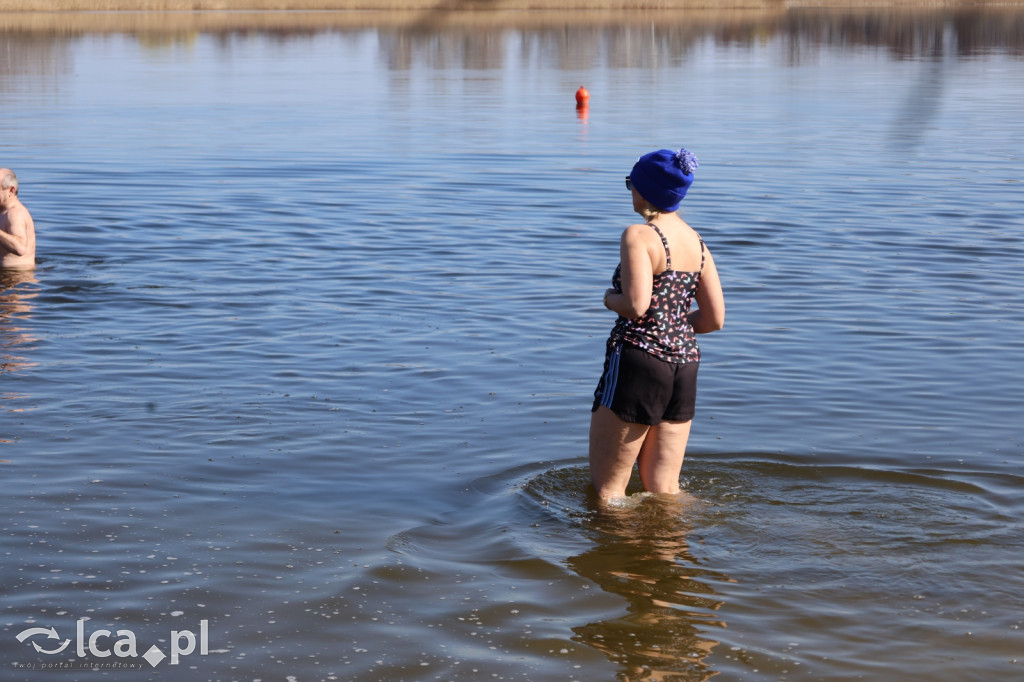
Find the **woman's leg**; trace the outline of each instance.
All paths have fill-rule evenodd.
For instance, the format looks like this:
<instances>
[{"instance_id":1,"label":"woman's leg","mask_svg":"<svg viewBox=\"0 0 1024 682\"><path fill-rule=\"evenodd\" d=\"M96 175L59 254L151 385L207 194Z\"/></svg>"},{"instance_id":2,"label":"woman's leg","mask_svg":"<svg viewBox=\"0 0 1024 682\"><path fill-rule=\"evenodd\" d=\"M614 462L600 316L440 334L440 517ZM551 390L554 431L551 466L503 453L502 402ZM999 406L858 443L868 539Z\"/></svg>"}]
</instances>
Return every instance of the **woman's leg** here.
<instances>
[{"instance_id":1,"label":"woman's leg","mask_svg":"<svg viewBox=\"0 0 1024 682\"><path fill-rule=\"evenodd\" d=\"M675 494L679 492L679 479L692 421L680 422L663 421L657 425L650 427L638 456L641 480L647 492Z\"/></svg>"},{"instance_id":2,"label":"woman's leg","mask_svg":"<svg viewBox=\"0 0 1024 682\"><path fill-rule=\"evenodd\" d=\"M646 425L627 422L619 418L608 407L600 406L592 414L589 443L589 454L591 477L599 498L606 499L625 496L626 490L633 468L650 427Z\"/></svg>"}]
</instances>

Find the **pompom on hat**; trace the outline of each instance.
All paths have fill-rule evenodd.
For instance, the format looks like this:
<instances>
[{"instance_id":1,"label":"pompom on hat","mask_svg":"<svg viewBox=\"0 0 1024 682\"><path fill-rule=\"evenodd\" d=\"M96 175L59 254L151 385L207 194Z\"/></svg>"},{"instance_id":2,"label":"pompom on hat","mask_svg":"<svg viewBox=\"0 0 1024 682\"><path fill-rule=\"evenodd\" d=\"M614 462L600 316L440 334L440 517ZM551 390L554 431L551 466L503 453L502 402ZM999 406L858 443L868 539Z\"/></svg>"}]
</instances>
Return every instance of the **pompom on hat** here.
<instances>
[{"instance_id":1,"label":"pompom on hat","mask_svg":"<svg viewBox=\"0 0 1024 682\"><path fill-rule=\"evenodd\" d=\"M642 155L633 167L629 177L632 184L643 198L662 211L669 212L676 211L694 179L694 173L699 165L697 157L686 149L681 148L677 151L664 149Z\"/></svg>"}]
</instances>

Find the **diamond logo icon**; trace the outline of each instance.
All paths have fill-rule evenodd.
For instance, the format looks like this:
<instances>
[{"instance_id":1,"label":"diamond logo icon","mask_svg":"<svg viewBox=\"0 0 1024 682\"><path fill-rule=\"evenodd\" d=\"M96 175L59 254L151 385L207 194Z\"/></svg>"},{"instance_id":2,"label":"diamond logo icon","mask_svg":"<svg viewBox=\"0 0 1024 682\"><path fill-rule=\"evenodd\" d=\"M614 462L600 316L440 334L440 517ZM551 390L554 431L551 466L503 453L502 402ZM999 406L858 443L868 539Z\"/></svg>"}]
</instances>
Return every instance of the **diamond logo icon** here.
<instances>
[{"instance_id":1,"label":"diamond logo icon","mask_svg":"<svg viewBox=\"0 0 1024 682\"><path fill-rule=\"evenodd\" d=\"M155 667L166 657L164 653L159 650L154 644L142 657L153 667Z\"/></svg>"}]
</instances>

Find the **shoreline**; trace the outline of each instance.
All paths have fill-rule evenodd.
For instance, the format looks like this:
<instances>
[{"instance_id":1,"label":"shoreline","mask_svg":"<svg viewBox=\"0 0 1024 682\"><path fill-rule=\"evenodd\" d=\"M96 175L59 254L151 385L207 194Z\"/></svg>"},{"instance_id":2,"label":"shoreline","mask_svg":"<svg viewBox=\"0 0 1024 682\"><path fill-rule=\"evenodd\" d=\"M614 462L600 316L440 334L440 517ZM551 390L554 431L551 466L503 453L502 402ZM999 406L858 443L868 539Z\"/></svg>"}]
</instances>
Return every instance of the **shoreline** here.
<instances>
[{"instance_id":1,"label":"shoreline","mask_svg":"<svg viewBox=\"0 0 1024 682\"><path fill-rule=\"evenodd\" d=\"M1010 7L1024 7L1024 0L0 0L0 14L116 12L204 12L327 11L403 11L485 12L506 11L528 12L561 11L583 11L648 12L694 10L707 11L783 11L791 9L968 9Z\"/></svg>"}]
</instances>

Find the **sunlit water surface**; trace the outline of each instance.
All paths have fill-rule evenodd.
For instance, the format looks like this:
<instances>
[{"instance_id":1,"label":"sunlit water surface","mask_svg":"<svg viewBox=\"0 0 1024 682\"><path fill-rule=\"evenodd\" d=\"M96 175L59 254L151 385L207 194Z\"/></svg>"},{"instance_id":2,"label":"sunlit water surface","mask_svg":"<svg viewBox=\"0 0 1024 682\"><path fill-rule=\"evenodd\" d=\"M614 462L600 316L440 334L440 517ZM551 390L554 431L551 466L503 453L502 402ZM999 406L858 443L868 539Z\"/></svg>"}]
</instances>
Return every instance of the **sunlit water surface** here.
<instances>
[{"instance_id":1,"label":"sunlit water surface","mask_svg":"<svg viewBox=\"0 0 1024 682\"><path fill-rule=\"evenodd\" d=\"M785 16L725 24L676 18L603 25L450 26L409 19L410 24L281 30L122 31L5 29L0 94L0 165L16 169L39 230L39 268L30 276L5 273L0 296L0 469L5 485L0 530L2 680L40 680L27 666L69 664L61 679L274 680L626 680L1011 679L1024 675L1022 532L1024 261L1024 69L1020 13ZM701 392L679 500L641 496L602 510L588 498L585 460L589 407L611 318L601 305L623 227L634 220L622 179L640 152L683 144L702 160L684 212L715 253L729 305L725 330L704 338ZM176 632L208 626L209 649L153 666L141 659L41 653L72 637L81 618L84 632L131 630L141 655L152 645L169 655ZM589 111L576 112L572 94L583 83L592 92ZM141 667L135 674L99 667L115 659ZM60 638L17 635L54 626Z\"/></svg>"}]
</instances>

